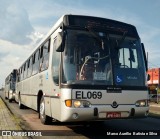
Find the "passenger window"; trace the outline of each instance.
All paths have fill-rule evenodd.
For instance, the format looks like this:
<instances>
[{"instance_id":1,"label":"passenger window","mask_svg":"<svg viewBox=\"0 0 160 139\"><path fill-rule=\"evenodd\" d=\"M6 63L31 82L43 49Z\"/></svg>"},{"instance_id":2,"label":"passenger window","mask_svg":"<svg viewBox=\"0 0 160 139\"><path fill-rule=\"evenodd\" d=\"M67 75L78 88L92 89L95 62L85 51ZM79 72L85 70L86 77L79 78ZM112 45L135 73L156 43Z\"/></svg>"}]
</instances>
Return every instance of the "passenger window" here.
<instances>
[{"instance_id":1,"label":"passenger window","mask_svg":"<svg viewBox=\"0 0 160 139\"><path fill-rule=\"evenodd\" d=\"M23 65L21 68L21 80L23 80Z\"/></svg>"},{"instance_id":2,"label":"passenger window","mask_svg":"<svg viewBox=\"0 0 160 139\"><path fill-rule=\"evenodd\" d=\"M32 75L37 74L39 70L39 50L37 50L35 54L33 56L33 68Z\"/></svg>"},{"instance_id":3,"label":"passenger window","mask_svg":"<svg viewBox=\"0 0 160 139\"><path fill-rule=\"evenodd\" d=\"M44 70L48 69L49 65L49 59L50 45L50 40L48 40L41 48L41 54L40 59L41 57L40 64L40 71L44 71Z\"/></svg>"},{"instance_id":4,"label":"passenger window","mask_svg":"<svg viewBox=\"0 0 160 139\"><path fill-rule=\"evenodd\" d=\"M27 71L26 62L24 65L24 79L26 79L27 75Z\"/></svg>"},{"instance_id":5,"label":"passenger window","mask_svg":"<svg viewBox=\"0 0 160 139\"><path fill-rule=\"evenodd\" d=\"M20 68L17 73L17 82L20 82Z\"/></svg>"},{"instance_id":6,"label":"passenger window","mask_svg":"<svg viewBox=\"0 0 160 139\"><path fill-rule=\"evenodd\" d=\"M31 57L28 61L28 66L27 66L28 68L28 72L27 77L30 77L32 74L32 59Z\"/></svg>"}]
</instances>

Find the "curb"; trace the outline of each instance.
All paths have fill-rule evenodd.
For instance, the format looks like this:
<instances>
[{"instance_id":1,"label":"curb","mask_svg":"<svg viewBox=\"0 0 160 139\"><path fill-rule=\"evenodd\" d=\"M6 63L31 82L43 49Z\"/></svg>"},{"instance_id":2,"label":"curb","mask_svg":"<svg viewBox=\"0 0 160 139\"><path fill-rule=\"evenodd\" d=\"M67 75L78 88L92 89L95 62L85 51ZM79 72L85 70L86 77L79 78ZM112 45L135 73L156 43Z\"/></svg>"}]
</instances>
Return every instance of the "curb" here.
<instances>
[{"instance_id":1,"label":"curb","mask_svg":"<svg viewBox=\"0 0 160 139\"><path fill-rule=\"evenodd\" d=\"M22 131L22 132L26 130L23 128L25 125L24 121L23 120L20 116L18 116L11 110L7 104L0 95L0 105L1 103L0 107L1 107L0 111L1 115L0 114L1 118L0 125L1 131L5 132L6 131L10 132L10 134L13 130L13 132L16 131ZM3 136L3 133L2 135L2 139L4 138L5 139L31 139L31 137L17 136Z\"/></svg>"}]
</instances>

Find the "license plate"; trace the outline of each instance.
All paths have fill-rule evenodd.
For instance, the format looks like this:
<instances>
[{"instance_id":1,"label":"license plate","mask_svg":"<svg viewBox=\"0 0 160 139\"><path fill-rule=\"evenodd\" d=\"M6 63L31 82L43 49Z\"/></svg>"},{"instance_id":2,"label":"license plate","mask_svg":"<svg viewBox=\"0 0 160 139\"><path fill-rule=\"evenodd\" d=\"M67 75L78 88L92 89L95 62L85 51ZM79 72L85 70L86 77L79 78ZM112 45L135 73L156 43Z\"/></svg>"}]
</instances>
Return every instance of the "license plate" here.
<instances>
[{"instance_id":1,"label":"license plate","mask_svg":"<svg viewBox=\"0 0 160 139\"><path fill-rule=\"evenodd\" d=\"M121 113L119 112L108 112L106 116L108 118L120 118L121 117Z\"/></svg>"}]
</instances>

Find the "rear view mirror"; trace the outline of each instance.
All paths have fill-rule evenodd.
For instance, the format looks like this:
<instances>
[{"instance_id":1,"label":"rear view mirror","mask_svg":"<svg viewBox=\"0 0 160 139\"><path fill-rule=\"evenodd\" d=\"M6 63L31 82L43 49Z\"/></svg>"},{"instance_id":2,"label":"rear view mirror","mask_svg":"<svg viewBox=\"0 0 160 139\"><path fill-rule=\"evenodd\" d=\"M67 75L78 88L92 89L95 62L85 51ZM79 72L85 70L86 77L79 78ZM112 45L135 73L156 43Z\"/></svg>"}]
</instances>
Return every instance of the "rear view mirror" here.
<instances>
[{"instance_id":1,"label":"rear view mirror","mask_svg":"<svg viewBox=\"0 0 160 139\"><path fill-rule=\"evenodd\" d=\"M145 62L146 71L148 71L148 55L146 58L145 48L143 43L141 43L143 55Z\"/></svg>"},{"instance_id":2,"label":"rear view mirror","mask_svg":"<svg viewBox=\"0 0 160 139\"><path fill-rule=\"evenodd\" d=\"M56 45L56 51L59 52L63 52L63 48L64 49L62 45L63 40L63 36L62 32L58 32L55 45Z\"/></svg>"}]
</instances>

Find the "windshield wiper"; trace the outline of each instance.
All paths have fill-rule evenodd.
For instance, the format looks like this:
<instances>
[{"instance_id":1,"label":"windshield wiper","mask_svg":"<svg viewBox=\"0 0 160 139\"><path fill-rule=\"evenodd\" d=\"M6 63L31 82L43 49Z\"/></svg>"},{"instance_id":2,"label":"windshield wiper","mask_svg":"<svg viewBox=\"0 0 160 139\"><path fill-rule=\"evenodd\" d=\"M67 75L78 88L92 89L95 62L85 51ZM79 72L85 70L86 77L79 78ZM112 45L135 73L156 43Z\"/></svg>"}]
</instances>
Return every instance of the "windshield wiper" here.
<instances>
[{"instance_id":1,"label":"windshield wiper","mask_svg":"<svg viewBox=\"0 0 160 139\"><path fill-rule=\"evenodd\" d=\"M86 27L84 28L88 30L86 31L89 31L95 38L98 42L100 42L101 47L104 51L104 43L103 39L102 39L90 28Z\"/></svg>"},{"instance_id":2,"label":"windshield wiper","mask_svg":"<svg viewBox=\"0 0 160 139\"><path fill-rule=\"evenodd\" d=\"M100 45L104 51L104 43L103 39L102 39L90 28L86 26L84 27L77 25L79 26L76 25L72 26L74 25L68 27L72 28L85 29L86 30L92 35L93 35L96 40L100 43Z\"/></svg>"},{"instance_id":3,"label":"windshield wiper","mask_svg":"<svg viewBox=\"0 0 160 139\"><path fill-rule=\"evenodd\" d=\"M117 44L116 42L117 45L116 48L119 48L125 39L126 35L127 35L127 31L124 31L123 34L122 38L120 39L119 44L116 39Z\"/></svg>"}]
</instances>

